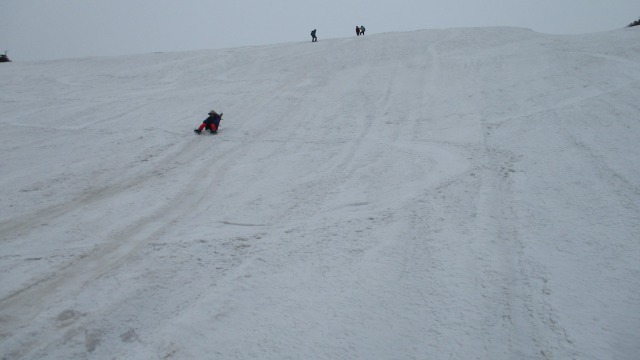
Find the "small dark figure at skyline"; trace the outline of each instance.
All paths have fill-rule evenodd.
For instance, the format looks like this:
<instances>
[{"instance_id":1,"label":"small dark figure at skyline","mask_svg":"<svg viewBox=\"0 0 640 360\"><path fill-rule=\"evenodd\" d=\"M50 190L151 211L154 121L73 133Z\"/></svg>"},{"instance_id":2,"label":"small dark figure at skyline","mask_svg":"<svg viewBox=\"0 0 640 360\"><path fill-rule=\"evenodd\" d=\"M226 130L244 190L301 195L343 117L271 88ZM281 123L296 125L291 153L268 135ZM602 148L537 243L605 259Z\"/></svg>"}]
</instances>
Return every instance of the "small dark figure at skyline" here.
<instances>
[{"instance_id":1,"label":"small dark figure at skyline","mask_svg":"<svg viewBox=\"0 0 640 360\"><path fill-rule=\"evenodd\" d=\"M315 29L311 31L312 42L317 42L316 31L316 29Z\"/></svg>"},{"instance_id":2,"label":"small dark figure at skyline","mask_svg":"<svg viewBox=\"0 0 640 360\"><path fill-rule=\"evenodd\" d=\"M0 54L0 62L11 62L11 61L8 57L6 50L4 54Z\"/></svg>"}]
</instances>

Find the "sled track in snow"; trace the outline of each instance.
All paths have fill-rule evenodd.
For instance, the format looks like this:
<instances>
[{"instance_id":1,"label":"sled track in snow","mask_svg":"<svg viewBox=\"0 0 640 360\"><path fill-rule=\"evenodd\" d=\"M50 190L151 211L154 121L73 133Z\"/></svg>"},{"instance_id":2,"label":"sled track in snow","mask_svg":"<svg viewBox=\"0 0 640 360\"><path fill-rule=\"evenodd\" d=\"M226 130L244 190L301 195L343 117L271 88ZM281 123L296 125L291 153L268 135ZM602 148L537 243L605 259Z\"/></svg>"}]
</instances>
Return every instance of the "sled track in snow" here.
<instances>
[{"instance_id":1,"label":"sled track in snow","mask_svg":"<svg viewBox=\"0 0 640 360\"><path fill-rule=\"evenodd\" d=\"M181 210L195 208L210 194L198 184L211 171L209 167L201 166L188 183L153 212L131 220L127 226L111 231L99 247L91 250L66 263L60 264L48 275L40 278L10 294L6 294L0 301L0 307L7 318L2 324L5 329L18 328L26 324L43 310L45 303L50 303L56 299L51 297L57 288L80 289L83 283L88 282L115 267L143 245L157 238L176 222L186 215ZM194 140L189 142L180 149L174 149L172 154L161 161L170 165L148 169L135 177L118 182L66 203L50 207L18 218L5 221L2 225L0 234L4 240L17 238L35 229L33 223L55 223L56 219L72 212L77 212L88 206L98 206L101 201L136 189L143 186L151 179L157 180L159 174L166 178L191 161L205 145ZM225 164L233 163L234 156L231 156L222 161L213 177L218 180L224 177ZM241 153L242 144L235 144L229 148L234 153ZM14 306L18 306L21 311L10 311Z\"/></svg>"}]
</instances>

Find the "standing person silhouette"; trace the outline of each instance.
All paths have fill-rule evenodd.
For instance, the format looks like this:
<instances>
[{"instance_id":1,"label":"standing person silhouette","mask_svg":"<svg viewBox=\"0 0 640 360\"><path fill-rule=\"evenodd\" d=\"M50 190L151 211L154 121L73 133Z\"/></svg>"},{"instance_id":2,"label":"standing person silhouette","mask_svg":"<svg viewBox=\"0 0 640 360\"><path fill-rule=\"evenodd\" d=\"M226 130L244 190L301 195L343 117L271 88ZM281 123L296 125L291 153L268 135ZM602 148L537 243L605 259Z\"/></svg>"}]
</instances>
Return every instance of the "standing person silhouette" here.
<instances>
[{"instance_id":1,"label":"standing person silhouette","mask_svg":"<svg viewBox=\"0 0 640 360\"><path fill-rule=\"evenodd\" d=\"M315 29L311 31L312 42L317 42L316 31L316 29Z\"/></svg>"}]
</instances>

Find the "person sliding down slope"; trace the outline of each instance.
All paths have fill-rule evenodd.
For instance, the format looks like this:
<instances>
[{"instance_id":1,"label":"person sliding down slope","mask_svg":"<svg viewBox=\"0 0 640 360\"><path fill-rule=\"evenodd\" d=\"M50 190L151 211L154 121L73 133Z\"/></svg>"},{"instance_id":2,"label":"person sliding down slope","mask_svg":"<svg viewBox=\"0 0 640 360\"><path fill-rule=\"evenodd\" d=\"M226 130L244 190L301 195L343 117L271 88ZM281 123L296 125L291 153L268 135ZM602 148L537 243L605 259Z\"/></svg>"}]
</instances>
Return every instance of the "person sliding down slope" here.
<instances>
[{"instance_id":1,"label":"person sliding down slope","mask_svg":"<svg viewBox=\"0 0 640 360\"><path fill-rule=\"evenodd\" d=\"M223 113L218 114L215 110L211 110L208 114L209 115L202 123L197 129L193 129L195 133L200 134L203 129L209 130L211 134L215 134L217 132Z\"/></svg>"}]
</instances>

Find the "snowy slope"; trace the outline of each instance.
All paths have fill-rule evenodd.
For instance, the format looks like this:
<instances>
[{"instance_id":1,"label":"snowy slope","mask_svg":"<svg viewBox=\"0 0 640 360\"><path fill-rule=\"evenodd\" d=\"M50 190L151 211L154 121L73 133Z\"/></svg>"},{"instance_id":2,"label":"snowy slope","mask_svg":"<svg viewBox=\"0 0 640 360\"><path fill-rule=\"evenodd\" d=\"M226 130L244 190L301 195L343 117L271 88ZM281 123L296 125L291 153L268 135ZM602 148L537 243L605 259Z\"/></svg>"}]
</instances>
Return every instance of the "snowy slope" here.
<instances>
[{"instance_id":1,"label":"snowy slope","mask_svg":"<svg viewBox=\"0 0 640 360\"><path fill-rule=\"evenodd\" d=\"M0 66L3 88L0 98L0 359L636 359L640 351L640 184L640 31L633 29L577 36L550 36L512 27L409 32L235 49L7 64ZM220 134L195 136L192 131L212 107L224 113Z\"/></svg>"}]
</instances>

